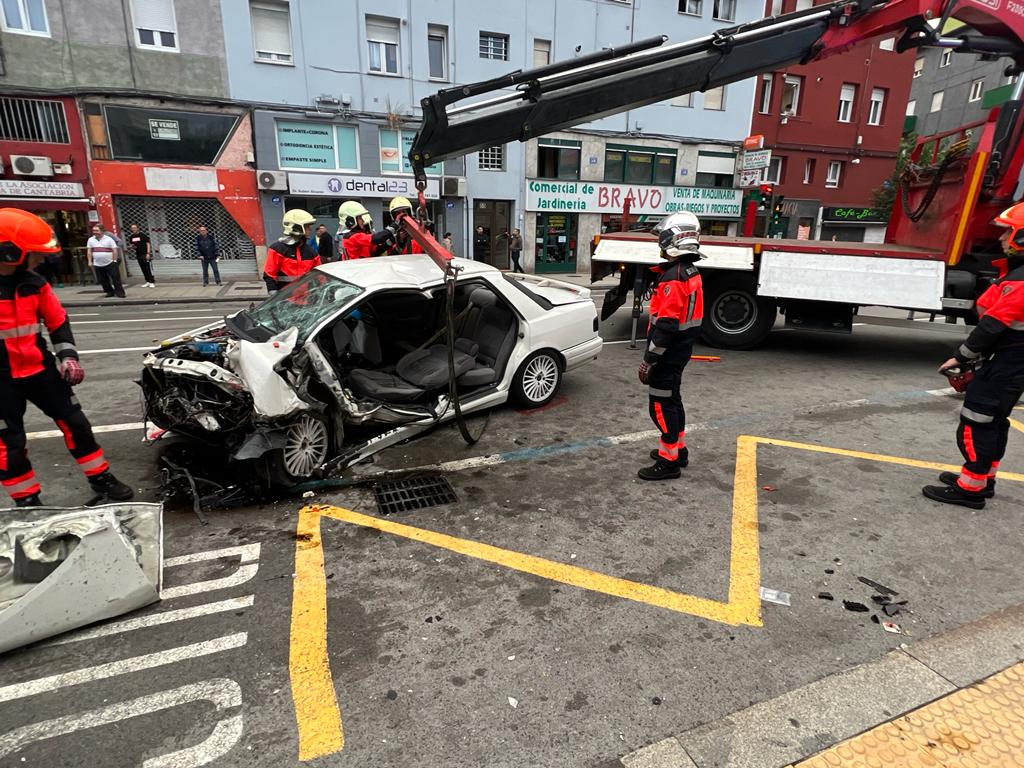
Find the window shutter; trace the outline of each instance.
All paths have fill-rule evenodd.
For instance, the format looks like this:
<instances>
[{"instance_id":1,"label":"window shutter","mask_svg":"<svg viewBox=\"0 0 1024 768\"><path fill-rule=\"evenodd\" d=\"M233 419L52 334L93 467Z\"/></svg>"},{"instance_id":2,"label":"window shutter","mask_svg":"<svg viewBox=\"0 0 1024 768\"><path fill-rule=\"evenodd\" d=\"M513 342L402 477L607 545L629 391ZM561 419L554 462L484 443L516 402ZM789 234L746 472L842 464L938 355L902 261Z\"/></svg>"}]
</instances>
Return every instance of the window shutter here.
<instances>
[{"instance_id":1,"label":"window shutter","mask_svg":"<svg viewBox=\"0 0 1024 768\"><path fill-rule=\"evenodd\" d=\"M367 39L380 42L398 44L399 40L398 31L398 25L396 20L378 17L366 16Z\"/></svg>"},{"instance_id":2,"label":"window shutter","mask_svg":"<svg viewBox=\"0 0 1024 768\"><path fill-rule=\"evenodd\" d=\"M255 45L258 51L290 54L292 50L288 13L288 6L268 3L251 3L251 13Z\"/></svg>"},{"instance_id":3,"label":"window shutter","mask_svg":"<svg viewBox=\"0 0 1024 768\"><path fill-rule=\"evenodd\" d=\"M174 14L173 0L132 0L132 7L133 17L135 28L177 33Z\"/></svg>"}]
</instances>

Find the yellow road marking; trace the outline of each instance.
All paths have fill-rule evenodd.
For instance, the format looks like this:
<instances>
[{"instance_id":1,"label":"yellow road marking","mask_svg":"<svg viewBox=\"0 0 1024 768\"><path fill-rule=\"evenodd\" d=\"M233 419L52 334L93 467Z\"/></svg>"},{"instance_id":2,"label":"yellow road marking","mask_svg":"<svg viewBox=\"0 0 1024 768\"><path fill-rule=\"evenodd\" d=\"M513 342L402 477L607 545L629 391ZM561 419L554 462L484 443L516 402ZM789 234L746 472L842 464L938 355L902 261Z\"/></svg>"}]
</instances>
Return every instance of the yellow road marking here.
<instances>
[{"instance_id":1,"label":"yellow road marking","mask_svg":"<svg viewBox=\"0 0 1024 768\"><path fill-rule=\"evenodd\" d=\"M326 582L321 534L321 516L314 507L301 510L296 535L295 583L292 606L289 669L299 737L299 760L304 761L336 753L344 748L344 739L340 712L330 670L327 643Z\"/></svg>"},{"instance_id":2,"label":"yellow road marking","mask_svg":"<svg viewBox=\"0 0 1024 768\"><path fill-rule=\"evenodd\" d=\"M299 737L299 760L306 761L338 752L344 745L341 717L330 669L327 644L326 582L321 535L321 519L326 517L373 529L558 582L731 625L761 626L757 461L757 446L766 445L931 470L958 471L959 466L755 436L738 436L734 482L728 601L723 602L676 592L517 552L332 506L302 508L297 529L296 560L291 628L290 673ZM1024 482L1024 474L1000 472L999 479Z\"/></svg>"},{"instance_id":3,"label":"yellow road marking","mask_svg":"<svg viewBox=\"0 0 1024 768\"><path fill-rule=\"evenodd\" d=\"M1022 422L1012 418L1009 418L1009 421L1012 426L1019 431L1024 432L1024 422ZM1002 477L1002 475L999 476Z\"/></svg>"}]
</instances>

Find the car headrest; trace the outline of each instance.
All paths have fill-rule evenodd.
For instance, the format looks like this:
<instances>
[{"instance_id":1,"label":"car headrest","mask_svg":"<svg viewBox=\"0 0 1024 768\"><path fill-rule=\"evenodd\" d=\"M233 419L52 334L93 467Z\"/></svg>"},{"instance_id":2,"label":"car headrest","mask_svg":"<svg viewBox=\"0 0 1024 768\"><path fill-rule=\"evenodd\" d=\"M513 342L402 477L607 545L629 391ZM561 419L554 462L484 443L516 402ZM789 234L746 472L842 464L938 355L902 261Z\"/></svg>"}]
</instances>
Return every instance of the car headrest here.
<instances>
[{"instance_id":1,"label":"car headrest","mask_svg":"<svg viewBox=\"0 0 1024 768\"><path fill-rule=\"evenodd\" d=\"M493 307L497 302L497 297L490 291L484 288L476 288L470 295L469 299L471 304L481 308Z\"/></svg>"}]
</instances>

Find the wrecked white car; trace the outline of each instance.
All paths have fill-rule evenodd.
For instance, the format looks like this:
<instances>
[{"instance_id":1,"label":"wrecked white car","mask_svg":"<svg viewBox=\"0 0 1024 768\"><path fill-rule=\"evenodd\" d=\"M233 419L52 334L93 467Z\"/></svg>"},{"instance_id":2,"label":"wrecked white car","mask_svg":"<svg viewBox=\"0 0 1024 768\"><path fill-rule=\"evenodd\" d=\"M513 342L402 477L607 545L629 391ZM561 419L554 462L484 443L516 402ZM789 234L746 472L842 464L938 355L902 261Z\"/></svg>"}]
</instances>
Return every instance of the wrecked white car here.
<instances>
[{"instance_id":1,"label":"wrecked white car","mask_svg":"<svg viewBox=\"0 0 1024 768\"><path fill-rule=\"evenodd\" d=\"M506 274L486 264L456 259L459 270L454 296L454 367L450 372L446 330L448 317L444 275L429 259L416 255L346 261L319 267L256 307L169 341L145 357L142 383L147 419L166 430L225 449L232 460L256 462L272 485L291 485L349 465L455 417L449 393L450 374L454 376L463 413L478 412L514 399L526 407L541 407L555 398L564 372L596 358L603 346L589 289L532 275Z\"/></svg>"}]
</instances>

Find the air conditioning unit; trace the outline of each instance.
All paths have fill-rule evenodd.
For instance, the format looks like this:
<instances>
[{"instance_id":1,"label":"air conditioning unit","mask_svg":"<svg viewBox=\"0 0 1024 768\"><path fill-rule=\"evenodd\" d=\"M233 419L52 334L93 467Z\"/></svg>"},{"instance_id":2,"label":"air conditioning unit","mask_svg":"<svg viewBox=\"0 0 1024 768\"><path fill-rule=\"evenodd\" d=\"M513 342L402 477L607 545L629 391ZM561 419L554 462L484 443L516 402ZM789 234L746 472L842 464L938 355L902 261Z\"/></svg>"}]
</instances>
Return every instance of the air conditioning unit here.
<instances>
[{"instance_id":1,"label":"air conditioning unit","mask_svg":"<svg viewBox=\"0 0 1024 768\"><path fill-rule=\"evenodd\" d=\"M287 191L287 173L279 171L258 170L257 173L258 186L260 190L275 191Z\"/></svg>"},{"instance_id":2,"label":"air conditioning unit","mask_svg":"<svg viewBox=\"0 0 1024 768\"><path fill-rule=\"evenodd\" d=\"M38 176L53 176L53 169L50 157L39 156L10 155L11 170L15 175Z\"/></svg>"},{"instance_id":3,"label":"air conditioning unit","mask_svg":"<svg viewBox=\"0 0 1024 768\"><path fill-rule=\"evenodd\" d=\"M442 197L466 197L467 193L467 179L459 177L444 177L442 183Z\"/></svg>"}]
</instances>

